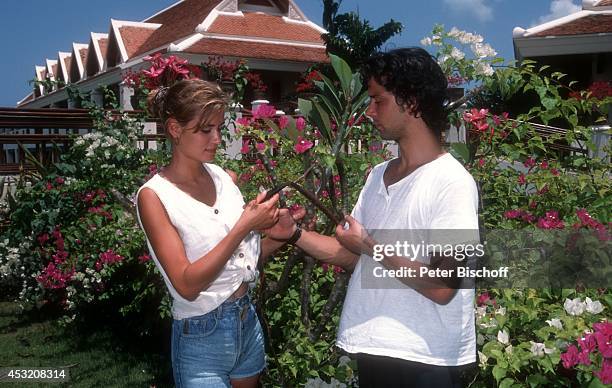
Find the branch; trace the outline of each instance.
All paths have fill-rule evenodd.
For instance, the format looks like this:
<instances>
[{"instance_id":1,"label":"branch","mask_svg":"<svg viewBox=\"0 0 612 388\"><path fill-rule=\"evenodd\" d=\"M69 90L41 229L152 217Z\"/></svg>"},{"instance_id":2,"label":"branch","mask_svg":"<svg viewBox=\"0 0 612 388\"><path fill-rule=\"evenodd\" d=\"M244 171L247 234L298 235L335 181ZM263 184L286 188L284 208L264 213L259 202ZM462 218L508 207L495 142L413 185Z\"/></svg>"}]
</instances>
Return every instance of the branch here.
<instances>
[{"instance_id":1,"label":"branch","mask_svg":"<svg viewBox=\"0 0 612 388\"><path fill-rule=\"evenodd\" d=\"M350 275L347 271L337 274L335 282L325 305L322 310L318 320L319 322L315 330L311 332L309 337L312 342L318 340L326 325L329 321L331 316L340 302L343 300Z\"/></svg>"},{"instance_id":2,"label":"branch","mask_svg":"<svg viewBox=\"0 0 612 388\"><path fill-rule=\"evenodd\" d=\"M301 312L301 321L310 332L310 318L309 314L310 300L310 285L312 277L312 273L314 269L316 263L315 259L309 256L304 256L304 267L303 272L300 292Z\"/></svg>"}]
</instances>

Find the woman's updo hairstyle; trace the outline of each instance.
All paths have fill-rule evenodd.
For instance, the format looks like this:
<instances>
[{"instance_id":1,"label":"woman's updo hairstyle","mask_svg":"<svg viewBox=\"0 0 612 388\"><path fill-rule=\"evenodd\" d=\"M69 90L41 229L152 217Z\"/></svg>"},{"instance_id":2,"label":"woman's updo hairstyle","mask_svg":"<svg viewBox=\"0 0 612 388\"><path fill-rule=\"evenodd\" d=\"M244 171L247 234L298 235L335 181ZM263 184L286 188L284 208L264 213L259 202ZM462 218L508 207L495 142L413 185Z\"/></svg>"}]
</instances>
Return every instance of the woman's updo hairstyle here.
<instances>
[{"instance_id":1,"label":"woman's updo hairstyle","mask_svg":"<svg viewBox=\"0 0 612 388\"><path fill-rule=\"evenodd\" d=\"M148 110L151 115L160 119L165 129L168 118L173 118L183 126L194 119L198 119L198 124L194 129L198 128L206 123L212 113L225 111L228 105L228 97L216 83L209 82L198 79L185 79L177 82L170 87L161 87L150 92L147 99Z\"/></svg>"}]
</instances>

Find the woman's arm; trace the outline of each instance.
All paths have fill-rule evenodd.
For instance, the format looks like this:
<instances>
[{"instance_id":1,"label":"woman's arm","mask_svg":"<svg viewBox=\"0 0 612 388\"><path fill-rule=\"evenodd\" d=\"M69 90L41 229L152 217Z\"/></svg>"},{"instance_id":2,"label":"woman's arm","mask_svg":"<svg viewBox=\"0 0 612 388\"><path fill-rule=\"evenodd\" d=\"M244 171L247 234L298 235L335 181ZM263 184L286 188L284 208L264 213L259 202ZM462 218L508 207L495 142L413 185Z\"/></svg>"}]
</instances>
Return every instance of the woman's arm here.
<instances>
[{"instance_id":1,"label":"woman's arm","mask_svg":"<svg viewBox=\"0 0 612 388\"><path fill-rule=\"evenodd\" d=\"M138 209L143 227L157 258L177 292L187 300L195 300L201 291L207 289L210 285L219 275L228 260L244 238L253 230L259 230L271 226L278 217L278 210L275 206L278 196L273 197L269 201L262 203L257 202L260 198L247 204L240 219L224 238L208 253L192 263L187 259L183 243L180 237L171 222L160 200L152 190L146 188L140 191L138 198Z\"/></svg>"}]
</instances>

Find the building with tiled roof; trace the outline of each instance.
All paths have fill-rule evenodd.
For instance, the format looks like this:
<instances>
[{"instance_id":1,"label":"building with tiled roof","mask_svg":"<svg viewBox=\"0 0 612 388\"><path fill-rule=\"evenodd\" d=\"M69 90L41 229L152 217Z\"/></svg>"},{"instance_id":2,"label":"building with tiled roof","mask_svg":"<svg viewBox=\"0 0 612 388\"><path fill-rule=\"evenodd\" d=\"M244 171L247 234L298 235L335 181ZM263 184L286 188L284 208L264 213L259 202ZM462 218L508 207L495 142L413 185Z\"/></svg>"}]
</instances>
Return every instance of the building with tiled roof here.
<instances>
[{"instance_id":1,"label":"building with tiled roof","mask_svg":"<svg viewBox=\"0 0 612 388\"><path fill-rule=\"evenodd\" d=\"M73 43L70 52L59 52L57 58L45 61L46 66L35 66L36 80L57 80L75 87L83 93L92 92L92 100L100 102L101 94L98 90L103 85L109 86L118 93L123 107L130 109L129 98L132 92L130 88L122 84L123 76L130 71L136 72L149 64L143 61L146 56L159 52L165 55L177 55L187 59L194 64L206 63L210 57L222 56L227 60L245 59L250 68L260 74L267 85L270 99L277 100L292 92L299 75L311 65L328 61L321 34L325 31L306 17L293 0L182 0L140 22L110 19L108 33L91 33L85 43ZM29 108L74 106L63 86L54 89L35 84L32 93L19 102L17 106Z\"/></svg>"},{"instance_id":2,"label":"building with tiled roof","mask_svg":"<svg viewBox=\"0 0 612 388\"><path fill-rule=\"evenodd\" d=\"M571 79L579 81L584 87L594 81L605 80L612 80L612 0L582 0L582 11L526 29L516 26L513 31L513 41L516 60L530 59L542 64L550 65L554 69L570 75Z\"/></svg>"}]
</instances>

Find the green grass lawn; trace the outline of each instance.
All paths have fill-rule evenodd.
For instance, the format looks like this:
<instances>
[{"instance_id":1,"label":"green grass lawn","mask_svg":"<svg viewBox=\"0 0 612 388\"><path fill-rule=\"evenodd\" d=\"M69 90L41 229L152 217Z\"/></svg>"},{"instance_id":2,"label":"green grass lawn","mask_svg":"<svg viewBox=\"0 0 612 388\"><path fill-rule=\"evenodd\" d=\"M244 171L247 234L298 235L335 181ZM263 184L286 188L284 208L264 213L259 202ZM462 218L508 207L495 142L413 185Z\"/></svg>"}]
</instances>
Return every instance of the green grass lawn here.
<instances>
[{"instance_id":1,"label":"green grass lawn","mask_svg":"<svg viewBox=\"0 0 612 388\"><path fill-rule=\"evenodd\" d=\"M162 347L169 337L159 338L154 344L152 340L128 334L124 335L117 328L111 329L109 325L102 324L98 327L80 328L62 328L51 315L40 312L21 313L17 304L9 302L0 302L0 367L67 367L70 372L70 382L63 386L76 387L164 387L173 385L168 350ZM28 383L24 384L7 383L6 386L55 386L59 384Z\"/></svg>"}]
</instances>

